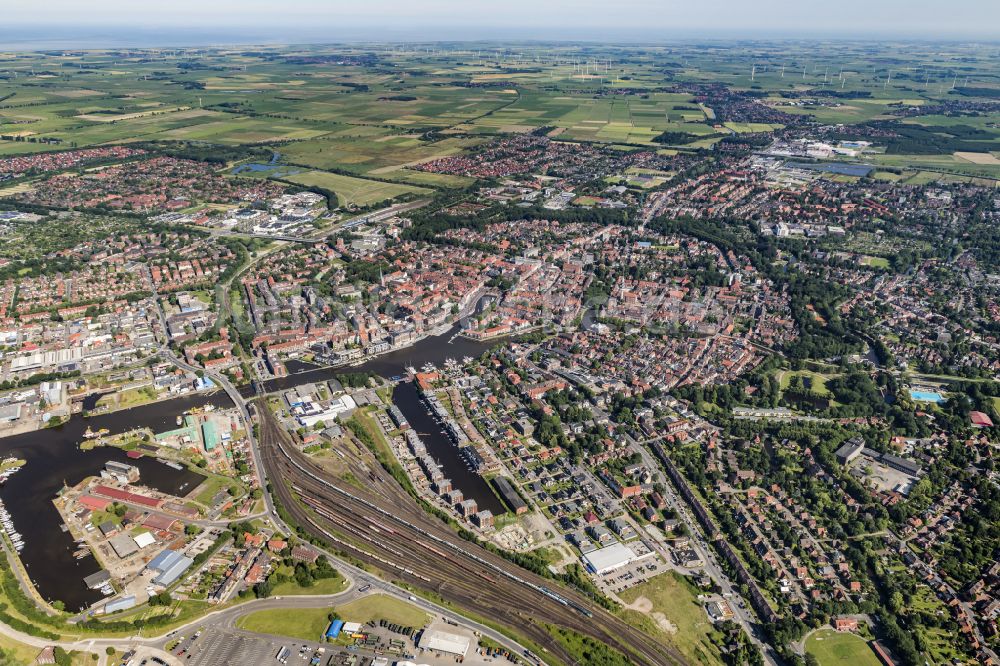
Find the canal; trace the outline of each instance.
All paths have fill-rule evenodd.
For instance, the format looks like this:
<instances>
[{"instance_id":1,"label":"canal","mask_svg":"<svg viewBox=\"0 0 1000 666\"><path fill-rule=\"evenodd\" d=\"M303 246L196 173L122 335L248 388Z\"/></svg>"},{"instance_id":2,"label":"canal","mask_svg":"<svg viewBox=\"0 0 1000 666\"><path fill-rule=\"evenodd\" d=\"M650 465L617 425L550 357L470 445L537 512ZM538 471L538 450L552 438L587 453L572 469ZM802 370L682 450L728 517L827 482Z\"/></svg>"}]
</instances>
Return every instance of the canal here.
<instances>
[{"instance_id":1,"label":"canal","mask_svg":"<svg viewBox=\"0 0 1000 666\"><path fill-rule=\"evenodd\" d=\"M270 393L286 390L305 383L318 382L334 379L336 375L354 372L372 373L387 378L405 375L407 366L420 370L428 362L440 368L448 358L458 361L465 357L477 357L497 344L497 342L480 342L456 335L461 329L456 325L441 335L424 338L410 347L385 354L355 365L318 368L309 364L292 362L287 367L294 374L264 382L264 390ZM498 516L506 510L485 479L470 469L458 448L431 415L428 409L420 399L415 384L399 383L393 393L393 403L399 408L425 444L428 452L438 462L445 477L451 480L454 488L461 490L465 498L476 500L479 509L488 509ZM252 389L248 387L242 391L245 397L252 397Z\"/></svg>"},{"instance_id":2,"label":"canal","mask_svg":"<svg viewBox=\"0 0 1000 666\"><path fill-rule=\"evenodd\" d=\"M77 415L61 426L0 439L0 458L11 456L26 460L26 465L0 488L0 496L10 514L15 528L22 536L25 544L20 556L39 593L49 601L60 600L72 611L100 600L100 592L87 589L82 579L100 569L92 555L76 560L72 554L78 547L69 533L62 530L62 520L52 502L64 485L75 485L88 476L97 475L109 459L136 465L140 470L140 483L166 493L184 496L197 486L202 477L195 472L175 470L147 456L132 461L119 448L107 447L86 451L78 449L88 427L95 431L106 427L113 435L144 426L158 432L174 429L176 417L189 409L211 403L221 407L233 404L223 392L188 396L85 419ZM480 342L457 336L457 325L444 334L426 338L408 348L381 355L363 363L335 368L319 368L306 364L292 364L292 368L304 370L264 383L266 392L282 391L301 384L328 380L346 372L369 372L388 378L405 374L407 366L419 369L428 362L440 366L449 358L477 357L498 343ZM430 415L411 384L401 384L393 394L393 400L420 435L430 453L442 467L442 471L465 496L476 500L479 507L500 514L505 509L484 479L470 470L457 448ZM252 398L252 389L246 388L244 395Z\"/></svg>"}]
</instances>

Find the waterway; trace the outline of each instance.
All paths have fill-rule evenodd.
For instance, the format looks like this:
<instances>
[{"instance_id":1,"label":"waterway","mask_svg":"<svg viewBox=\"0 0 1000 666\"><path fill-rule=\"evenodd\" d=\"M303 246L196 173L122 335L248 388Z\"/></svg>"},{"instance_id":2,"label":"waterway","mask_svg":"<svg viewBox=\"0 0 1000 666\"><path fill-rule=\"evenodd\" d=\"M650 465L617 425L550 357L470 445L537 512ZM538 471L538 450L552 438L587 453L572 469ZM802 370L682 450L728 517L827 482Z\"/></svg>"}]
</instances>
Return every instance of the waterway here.
<instances>
[{"instance_id":1,"label":"waterway","mask_svg":"<svg viewBox=\"0 0 1000 666\"><path fill-rule=\"evenodd\" d=\"M497 516L503 514L506 510L485 479L470 469L459 450L420 399L416 385L411 382L405 382L397 385L393 393L393 403L397 405L426 446L428 453L438 462L445 477L451 480L453 487L462 491L464 498L475 500L479 510L487 509Z\"/></svg>"},{"instance_id":2,"label":"waterway","mask_svg":"<svg viewBox=\"0 0 1000 666\"><path fill-rule=\"evenodd\" d=\"M458 361L467 356L475 358L496 345L497 341L481 342L457 335L461 328L457 325L440 335L426 337L409 347L389 352L355 364L335 367L323 367L294 373L284 377L269 380L263 383L264 390L269 393L282 391L310 382L326 381L340 374L356 372L367 372L388 378L404 375L408 366L420 370L423 365L430 363L439 367L449 358ZM247 398L253 397L253 388L246 387L240 391ZM292 364L292 369L304 369L308 364Z\"/></svg>"},{"instance_id":3,"label":"waterway","mask_svg":"<svg viewBox=\"0 0 1000 666\"><path fill-rule=\"evenodd\" d=\"M0 458L11 456L27 460L25 467L0 488L0 495L25 543L21 558L40 594L49 601L61 600L70 611L89 605L102 598L99 592L87 589L82 579L100 569L92 556L77 560L72 555L77 547L70 533L61 531L62 521L52 502L64 485L75 485L88 476L98 474L109 459L135 464L140 470L140 483L165 493L183 496L195 488L202 478L195 472L175 470L146 456L132 461L119 449L110 446L83 452L78 448L88 427L95 431L106 427L112 435L145 426L158 433L176 427L175 418L188 409L210 403L220 406L232 406L224 392L193 395L85 419L76 414L65 425L0 439ZM317 368L304 364L293 364L293 369L315 368L264 382L266 392L282 391L309 382L325 381L345 372L370 372L388 378L403 375L408 365L419 369L428 362L440 366L448 359L479 356L498 342L480 342L457 336L458 325L441 335L428 337L407 348L391 352L355 365L333 368ZM401 385L392 397L454 485L468 498L476 499L478 506L498 514L505 510L485 480L469 469L459 451L427 411L412 385ZM247 387L243 395L252 398L252 389Z\"/></svg>"},{"instance_id":4,"label":"waterway","mask_svg":"<svg viewBox=\"0 0 1000 666\"><path fill-rule=\"evenodd\" d=\"M459 361L464 357L477 357L497 344L496 341L481 342L457 335L461 328L456 325L442 335L426 337L409 347L384 354L355 365L317 368L308 364L292 362L287 366L292 374L265 382L263 390L269 392L283 391L305 383L326 381L340 374L352 372L368 372L387 378L404 375L408 366L419 370L428 362L440 368L448 358ZM415 386L409 383L400 383L394 391L392 399L422 439L428 451L441 466L442 473L451 480L454 488L461 490L465 498L476 500L478 508L491 510L497 516L506 510L485 479L470 469L457 447L430 414L428 409L420 399ZM243 390L246 397L251 397L252 389L248 388Z\"/></svg>"},{"instance_id":5,"label":"waterway","mask_svg":"<svg viewBox=\"0 0 1000 666\"><path fill-rule=\"evenodd\" d=\"M149 457L129 459L122 450L114 447L103 447L85 451L78 448L88 427L95 431L106 427L113 435L146 425L158 432L174 428L176 416L191 408L211 403L222 406L230 403L225 393L219 392L212 395L198 394L86 419L75 414L65 425L0 439L0 457L12 456L26 460L26 464L0 488L0 497L10 513L15 528L23 537L25 545L20 555L29 575L42 597L50 601L61 600L70 611L93 603L101 598L99 591L89 590L83 583L83 578L101 569L92 555L79 560L72 556L77 547L71 534L61 529L63 522L52 501L65 485L75 485L88 476L99 474L107 461L114 460L135 465L140 469L140 483L163 492L182 496L192 491L204 477L190 470L175 470Z\"/></svg>"}]
</instances>

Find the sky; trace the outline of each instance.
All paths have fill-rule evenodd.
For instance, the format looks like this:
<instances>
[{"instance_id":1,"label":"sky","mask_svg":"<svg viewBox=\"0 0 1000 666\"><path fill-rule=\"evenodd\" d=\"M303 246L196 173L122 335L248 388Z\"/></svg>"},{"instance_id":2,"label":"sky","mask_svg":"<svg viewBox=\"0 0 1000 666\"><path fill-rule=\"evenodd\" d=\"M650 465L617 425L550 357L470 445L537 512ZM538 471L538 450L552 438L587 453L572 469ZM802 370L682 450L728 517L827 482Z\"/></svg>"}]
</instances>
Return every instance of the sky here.
<instances>
[{"instance_id":1,"label":"sky","mask_svg":"<svg viewBox=\"0 0 1000 666\"><path fill-rule=\"evenodd\" d=\"M257 37L271 41L418 40L487 39L493 37L533 39L641 39L645 41L681 37L800 37L823 36L848 38L885 37L1000 39L1000 0L781 0L439 0L1 0L4 7L0 38L7 41L49 34L62 36L111 34L128 28L136 38L185 32L191 40L201 36Z\"/></svg>"}]
</instances>

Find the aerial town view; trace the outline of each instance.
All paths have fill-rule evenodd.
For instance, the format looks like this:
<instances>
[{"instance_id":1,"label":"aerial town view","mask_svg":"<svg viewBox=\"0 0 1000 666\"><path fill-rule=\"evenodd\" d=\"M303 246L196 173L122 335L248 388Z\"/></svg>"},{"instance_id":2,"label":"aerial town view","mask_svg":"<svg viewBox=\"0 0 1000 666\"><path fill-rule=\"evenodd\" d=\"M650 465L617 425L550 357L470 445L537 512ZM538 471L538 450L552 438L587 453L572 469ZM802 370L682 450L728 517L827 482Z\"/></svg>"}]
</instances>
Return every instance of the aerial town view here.
<instances>
[{"instance_id":1,"label":"aerial town view","mask_svg":"<svg viewBox=\"0 0 1000 666\"><path fill-rule=\"evenodd\" d=\"M281 666L686 666L1000 666L1000 6L988 0L811 3L721 0L711 8L662 0L506 2L257 2L6 0L0 35L0 666Z\"/></svg>"}]
</instances>

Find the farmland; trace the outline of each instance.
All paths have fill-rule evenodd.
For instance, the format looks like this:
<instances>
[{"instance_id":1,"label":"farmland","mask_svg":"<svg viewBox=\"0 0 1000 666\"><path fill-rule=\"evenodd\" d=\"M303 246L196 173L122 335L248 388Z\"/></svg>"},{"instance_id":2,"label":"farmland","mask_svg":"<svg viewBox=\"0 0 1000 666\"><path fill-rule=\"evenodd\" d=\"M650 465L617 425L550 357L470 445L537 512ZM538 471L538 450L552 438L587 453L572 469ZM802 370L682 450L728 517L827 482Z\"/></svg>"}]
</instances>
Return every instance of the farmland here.
<instances>
[{"instance_id":1,"label":"farmland","mask_svg":"<svg viewBox=\"0 0 1000 666\"><path fill-rule=\"evenodd\" d=\"M429 193L428 189L411 186L368 180L321 171L312 170L287 176L286 180L307 187L318 187L336 192L342 205L353 206L366 206L407 194L419 195Z\"/></svg>"},{"instance_id":2,"label":"farmland","mask_svg":"<svg viewBox=\"0 0 1000 666\"><path fill-rule=\"evenodd\" d=\"M693 136L684 150L710 149L722 135L781 131L783 121L734 117L710 97L706 99L678 88L718 83L760 94L762 103L789 117L850 124L889 119L901 105L927 105L947 96L956 79L948 74L955 62L976 60L965 51L947 52L889 46L874 56L861 45L840 45L820 69L806 61L814 54L778 44L722 49L716 47L632 50L626 47L537 46L496 58L471 50L435 51L401 48L386 52L332 46L213 49L195 59L185 52L157 52L153 55L90 51L57 54L21 54L6 68L0 114L0 155L138 141L203 142L225 146L278 145L288 164L430 188L466 187L471 181L454 175L422 173L406 167L475 149L492 135L530 132L542 127L561 140L604 143L630 147L655 145L653 139L666 132ZM942 155L877 155L877 163L888 168L911 168L916 183L925 171L955 178L997 178L1000 163L992 152L958 150ZM956 118L932 114L903 120L913 126L968 125L997 139L996 124L987 117ZM828 84L837 71L838 103L791 103L801 90ZM990 76L993 64L980 59L963 68ZM910 62L926 66L922 81L902 70ZM898 70L887 83L888 69Z\"/></svg>"}]
</instances>

